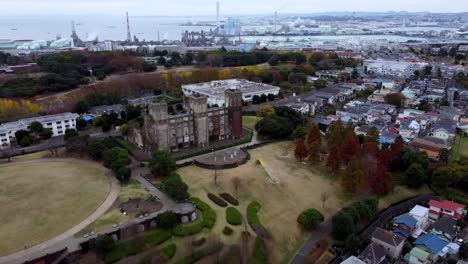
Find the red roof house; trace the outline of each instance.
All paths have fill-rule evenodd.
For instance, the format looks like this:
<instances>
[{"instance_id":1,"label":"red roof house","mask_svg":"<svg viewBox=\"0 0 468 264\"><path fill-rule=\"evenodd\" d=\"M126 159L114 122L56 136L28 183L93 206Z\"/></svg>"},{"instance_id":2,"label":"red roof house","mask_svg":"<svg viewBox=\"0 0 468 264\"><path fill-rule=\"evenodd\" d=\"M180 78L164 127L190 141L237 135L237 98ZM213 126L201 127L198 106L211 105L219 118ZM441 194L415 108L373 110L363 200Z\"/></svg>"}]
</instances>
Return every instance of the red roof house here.
<instances>
[{"instance_id":1,"label":"red roof house","mask_svg":"<svg viewBox=\"0 0 468 264\"><path fill-rule=\"evenodd\" d=\"M441 215L445 215L450 217L456 220L460 219L466 214L465 205L450 201L446 200L440 201L434 200L430 200L429 203L430 207L429 216L432 219L438 219Z\"/></svg>"}]
</instances>

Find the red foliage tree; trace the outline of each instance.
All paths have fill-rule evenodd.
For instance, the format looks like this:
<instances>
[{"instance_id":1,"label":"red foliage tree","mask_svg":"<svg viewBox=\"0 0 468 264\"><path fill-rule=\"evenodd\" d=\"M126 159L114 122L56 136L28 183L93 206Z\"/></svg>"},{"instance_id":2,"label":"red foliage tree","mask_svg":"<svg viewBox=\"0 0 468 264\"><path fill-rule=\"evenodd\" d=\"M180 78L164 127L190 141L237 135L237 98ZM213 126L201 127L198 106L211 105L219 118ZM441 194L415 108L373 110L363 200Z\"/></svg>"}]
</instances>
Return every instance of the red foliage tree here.
<instances>
[{"instance_id":1,"label":"red foliage tree","mask_svg":"<svg viewBox=\"0 0 468 264\"><path fill-rule=\"evenodd\" d=\"M327 159L326 166L333 174L336 174L338 171L340 167L341 159L341 157L338 146L337 145L333 145L330 149L330 152Z\"/></svg>"},{"instance_id":2,"label":"red foliage tree","mask_svg":"<svg viewBox=\"0 0 468 264\"><path fill-rule=\"evenodd\" d=\"M396 156L398 154L403 150L404 144L403 140L401 136L398 136L395 140L395 142L391 145L391 149Z\"/></svg>"},{"instance_id":3,"label":"red foliage tree","mask_svg":"<svg viewBox=\"0 0 468 264\"><path fill-rule=\"evenodd\" d=\"M383 168L384 168L388 169L395 155L393 151L389 149L384 149L380 151L378 155L378 159Z\"/></svg>"},{"instance_id":4,"label":"red foliage tree","mask_svg":"<svg viewBox=\"0 0 468 264\"><path fill-rule=\"evenodd\" d=\"M344 145L342 150L341 152L343 153L342 157L347 163L353 157L359 154L360 150L360 146L358 138L355 136L353 137L351 137L348 142Z\"/></svg>"},{"instance_id":5,"label":"red foliage tree","mask_svg":"<svg viewBox=\"0 0 468 264\"><path fill-rule=\"evenodd\" d=\"M300 161L302 161L307 157L308 153L307 147L305 144L304 140L300 139L302 140L298 140L296 144L294 153L296 158Z\"/></svg>"},{"instance_id":6,"label":"red foliage tree","mask_svg":"<svg viewBox=\"0 0 468 264\"><path fill-rule=\"evenodd\" d=\"M365 154L375 156L377 155L378 149L375 143L371 141L366 140L363 144L362 153Z\"/></svg>"},{"instance_id":7,"label":"red foliage tree","mask_svg":"<svg viewBox=\"0 0 468 264\"><path fill-rule=\"evenodd\" d=\"M386 194L392 190L392 179L391 175L387 170L385 167L380 164L379 164L378 168L376 172L375 177L373 177L371 182L370 185L372 189L373 192L378 195L382 195Z\"/></svg>"}]
</instances>

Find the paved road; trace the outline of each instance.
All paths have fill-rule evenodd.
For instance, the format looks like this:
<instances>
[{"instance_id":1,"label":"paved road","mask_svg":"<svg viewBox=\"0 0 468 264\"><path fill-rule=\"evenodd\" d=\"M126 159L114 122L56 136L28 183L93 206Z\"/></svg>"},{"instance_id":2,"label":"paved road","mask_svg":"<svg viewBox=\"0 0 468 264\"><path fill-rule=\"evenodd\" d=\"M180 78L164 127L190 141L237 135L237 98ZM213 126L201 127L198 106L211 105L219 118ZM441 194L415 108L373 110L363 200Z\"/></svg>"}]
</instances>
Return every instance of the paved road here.
<instances>
[{"instance_id":1,"label":"paved road","mask_svg":"<svg viewBox=\"0 0 468 264\"><path fill-rule=\"evenodd\" d=\"M301 264L305 263L306 258L310 252L315 246L316 242L317 242L322 239L327 235L331 233L332 229L331 218L329 218L318 226L316 230L312 232L308 240L306 240L302 246L297 252L294 257L290 260L289 264Z\"/></svg>"},{"instance_id":2,"label":"paved road","mask_svg":"<svg viewBox=\"0 0 468 264\"><path fill-rule=\"evenodd\" d=\"M67 247L65 241L93 222L107 211L118 197L120 192L120 187L118 182L112 174L108 170L106 174L109 180L110 185L109 192L104 202L93 213L80 223L67 231L51 239L34 246L7 256L0 257L0 263L15 263L18 261L24 262L24 260L29 258L33 255L43 255L47 254L52 246L62 248ZM11 164L27 163L41 161L39 160L30 160L32 161L16 162ZM72 162L79 162L88 163L84 161L72 159L63 159ZM43 159L47 161L51 161L51 159Z\"/></svg>"},{"instance_id":3,"label":"paved road","mask_svg":"<svg viewBox=\"0 0 468 264\"><path fill-rule=\"evenodd\" d=\"M258 139L258 136L257 131L254 130L252 134L252 137L250 142L228 148L226 148L216 151L205 154L203 154L189 158L177 161L176 164L179 165L180 165L188 163L193 162L195 158L206 155L209 155L213 153L224 151L235 150L239 150L240 148L244 148L255 145L256 145L262 142Z\"/></svg>"}]
</instances>

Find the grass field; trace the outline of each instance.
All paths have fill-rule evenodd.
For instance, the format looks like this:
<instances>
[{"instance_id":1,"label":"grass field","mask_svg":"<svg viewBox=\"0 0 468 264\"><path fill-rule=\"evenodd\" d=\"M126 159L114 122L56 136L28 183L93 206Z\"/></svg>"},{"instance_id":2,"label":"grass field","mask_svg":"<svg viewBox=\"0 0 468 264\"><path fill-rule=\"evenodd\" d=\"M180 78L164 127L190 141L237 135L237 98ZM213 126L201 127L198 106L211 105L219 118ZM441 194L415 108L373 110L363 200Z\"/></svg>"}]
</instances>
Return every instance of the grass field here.
<instances>
[{"instance_id":1,"label":"grass field","mask_svg":"<svg viewBox=\"0 0 468 264\"><path fill-rule=\"evenodd\" d=\"M101 205L107 196L109 189L109 183L105 174L105 168L95 163L70 159L64 160L42 160L29 161L6 164L0 166L0 210L1 214L0 221L0 255L5 255L21 249L26 245L29 247L66 231L82 221Z\"/></svg>"},{"instance_id":2,"label":"grass field","mask_svg":"<svg viewBox=\"0 0 468 264\"><path fill-rule=\"evenodd\" d=\"M452 154L450 158L453 160L458 160L461 156L466 157L468 157L468 137L460 137L460 135L457 135L455 139L455 141L453 145Z\"/></svg>"},{"instance_id":3,"label":"grass field","mask_svg":"<svg viewBox=\"0 0 468 264\"><path fill-rule=\"evenodd\" d=\"M409 198L420 194L431 194L432 192L426 184L418 189L411 189L405 186L402 186L398 185L400 186L395 186L393 191L390 193L384 196L379 199L379 208L382 209L388 207L393 204Z\"/></svg>"},{"instance_id":4,"label":"grass field","mask_svg":"<svg viewBox=\"0 0 468 264\"><path fill-rule=\"evenodd\" d=\"M245 116L245 114L242 118L243 126L248 128L254 130L255 126L255 124L260 120L255 116Z\"/></svg>"},{"instance_id":5,"label":"grass field","mask_svg":"<svg viewBox=\"0 0 468 264\"><path fill-rule=\"evenodd\" d=\"M241 204L237 207L244 216L248 203L253 200L257 200L262 206L259 214L261 222L272 232L274 238L270 241L272 248L268 251L272 252L272 263L284 263L291 256L308 235L299 228L296 222L297 215L306 208L315 208L321 211L325 217L329 217L346 202L338 184L317 170L313 170L309 165L296 161L293 156L293 142L278 142L249 151L252 159L246 164L236 168L218 171L218 184L214 184L214 171L192 166L182 168L178 170L183 179L189 186L189 192L194 196L199 197L216 209L219 218L224 216L224 210L210 201L207 197L207 192L211 192L216 194L227 191L237 197ZM213 231L214 234L220 234L226 221L217 221ZM241 180L241 186L237 195L231 180L238 176ZM329 197L326 203L326 209L322 208L321 193L327 193ZM261 159L265 169L256 163L256 159ZM267 174L276 179L277 183L272 182ZM234 227L236 234L241 232ZM237 240L234 235L230 240Z\"/></svg>"}]
</instances>

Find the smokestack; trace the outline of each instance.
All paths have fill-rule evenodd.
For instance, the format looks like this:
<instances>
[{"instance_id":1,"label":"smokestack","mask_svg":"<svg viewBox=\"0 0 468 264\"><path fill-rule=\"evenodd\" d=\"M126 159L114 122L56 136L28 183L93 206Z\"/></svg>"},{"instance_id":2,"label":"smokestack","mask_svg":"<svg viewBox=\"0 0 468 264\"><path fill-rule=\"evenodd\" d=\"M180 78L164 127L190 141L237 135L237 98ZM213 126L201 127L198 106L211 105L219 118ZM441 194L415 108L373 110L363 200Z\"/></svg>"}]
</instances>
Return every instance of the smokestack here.
<instances>
[{"instance_id":1,"label":"smokestack","mask_svg":"<svg viewBox=\"0 0 468 264\"><path fill-rule=\"evenodd\" d=\"M131 35L130 26L128 12L126 12L126 16L127 30L127 41L130 42L131 42Z\"/></svg>"}]
</instances>

